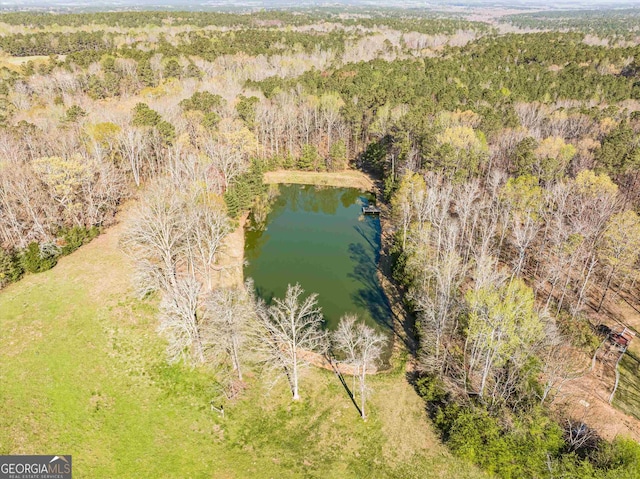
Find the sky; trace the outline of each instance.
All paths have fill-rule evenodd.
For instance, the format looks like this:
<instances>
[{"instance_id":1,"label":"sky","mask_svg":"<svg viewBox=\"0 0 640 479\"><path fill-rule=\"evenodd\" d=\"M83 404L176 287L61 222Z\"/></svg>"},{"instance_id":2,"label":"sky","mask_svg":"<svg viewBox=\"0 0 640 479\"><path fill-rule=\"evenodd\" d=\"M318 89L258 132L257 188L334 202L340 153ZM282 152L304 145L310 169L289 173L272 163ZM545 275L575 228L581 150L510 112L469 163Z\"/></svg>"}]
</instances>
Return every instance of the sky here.
<instances>
[{"instance_id":1,"label":"sky","mask_svg":"<svg viewBox=\"0 0 640 479\"><path fill-rule=\"evenodd\" d=\"M435 9L445 7L477 7L544 8L550 8L548 0L395 0L391 3L387 0L0 0L0 8L11 9L33 8L96 9L114 9L128 7L145 8L197 9L208 9L242 7L266 8L347 5L373 7L377 6L390 7L431 7ZM614 7L640 7L640 0L554 0L553 7L557 9L576 9Z\"/></svg>"}]
</instances>

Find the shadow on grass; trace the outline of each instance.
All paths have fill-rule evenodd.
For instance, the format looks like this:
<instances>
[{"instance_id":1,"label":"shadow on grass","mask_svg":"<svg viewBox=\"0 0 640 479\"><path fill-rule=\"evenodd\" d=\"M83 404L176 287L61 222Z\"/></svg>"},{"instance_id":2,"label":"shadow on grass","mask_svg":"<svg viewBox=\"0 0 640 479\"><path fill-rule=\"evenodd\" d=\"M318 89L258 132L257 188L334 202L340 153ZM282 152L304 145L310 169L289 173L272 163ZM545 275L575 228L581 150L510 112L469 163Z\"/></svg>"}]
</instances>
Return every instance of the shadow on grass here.
<instances>
[{"instance_id":1,"label":"shadow on grass","mask_svg":"<svg viewBox=\"0 0 640 479\"><path fill-rule=\"evenodd\" d=\"M334 373L339 379L347 394L351 400L359 415L362 416L362 412L357 403L354 394L350 389L342 373L338 369L335 364L334 360L331 356L325 355L325 358L330 364Z\"/></svg>"},{"instance_id":2,"label":"shadow on grass","mask_svg":"<svg viewBox=\"0 0 640 479\"><path fill-rule=\"evenodd\" d=\"M621 378L614 402L615 406L626 414L630 415L640 420L640 358L632 352L627 352L620 361L619 368Z\"/></svg>"}]
</instances>

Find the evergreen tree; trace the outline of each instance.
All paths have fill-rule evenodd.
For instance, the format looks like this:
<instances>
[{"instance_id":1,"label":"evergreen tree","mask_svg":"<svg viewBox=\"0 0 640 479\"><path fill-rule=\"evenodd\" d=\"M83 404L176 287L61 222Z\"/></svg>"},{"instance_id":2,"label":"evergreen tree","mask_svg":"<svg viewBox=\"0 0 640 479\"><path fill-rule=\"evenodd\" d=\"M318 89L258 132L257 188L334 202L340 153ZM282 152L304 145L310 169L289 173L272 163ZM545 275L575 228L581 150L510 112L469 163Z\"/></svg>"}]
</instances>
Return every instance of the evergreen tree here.
<instances>
[{"instance_id":1,"label":"evergreen tree","mask_svg":"<svg viewBox=\"0 0 640 479\"><path fill-rule=\"evenodd\" d=\"M7 251L0 247L0 288L6 285L6 284L14 282L20 279L24 271L19 260L19 256L12 251Z\"/></svg>"},{"instance_id":2,"label":"evergreen tree","mask_svg":"<svg viewBox=\"0 0 640 479\"><path fill-rule=\"evenodd\" d=\"M154 110L149 107L146 103L137 103L134 108L134 115L131 123L135 126L157 126L162 120L161 115Z\"/></svg>"},{"instance_id":3,"label":"evergreen tree","mask_svg":"<svg viewBox=\"0 0 640 479\"><path fill-rule=\"evenodd\" d=\"M255 121L256 107L259 102L258 98L254 96L249 97L245 97L243 94L238 97L238 102L236 106L236 110L241 120L251 129L254 125Z\"/></svg>"},{"instance_id":4,"label":"evergreen tree","mask_svg":"<svg viewBox=\"0 0 640 479\"><path fill-rule=\"evenodd\" d=\"M342 170L347 167L347 156L346 147L344 141L341 139L332 144L329 152L330 164L330 169L334 171Z\"/></svg>"},{"instance_id":5,"label":"evergreen tree","mask_svg":"<svg viewBox=\"0 0 640 479\"><path fill-rule=\"evenodd\" d=\"M137 70L138 80L145 86L151 87L156 85L156 81L155 76L148 59L143 59L138 62L138 66Z\"/></svg>"},{"instance_id":6,"label":"evergreen tree","mask_svg":"<svg viewBox=\"0 0 640 479\"><path fill-rule=\"evenodd\" d=\"M166 78L180 78L182 75L182 68L179 63L176 59L172 58L166 64L164 68L164 74Z\"/></svg>"},{"instance_id":7,"label":"evergreen tree","mask_svg":"<svg viewBox=\"0 0 640 479\"><path fill-rule=\"evenodd\" d=\"M309 171L313 170L316 166L318 162L319 156L316 147L308 143L303 146L300 158L299 157L297 167L302 170Z\"/></svg>"},{"instance_id":8,"label":"evergreen tree","mask_svg":"<svg viewBox=\"0 0 640 479\"><path fill-rule=\"evenodd\" d=\"M627 122L623 120L620 124L607 135L602 141L601 147L597 155L597 159L600 165L612 176L623 173L627 166L627 163L634 158L633 152L634 148L634 134Z\"/></svg>"}]
</instances>

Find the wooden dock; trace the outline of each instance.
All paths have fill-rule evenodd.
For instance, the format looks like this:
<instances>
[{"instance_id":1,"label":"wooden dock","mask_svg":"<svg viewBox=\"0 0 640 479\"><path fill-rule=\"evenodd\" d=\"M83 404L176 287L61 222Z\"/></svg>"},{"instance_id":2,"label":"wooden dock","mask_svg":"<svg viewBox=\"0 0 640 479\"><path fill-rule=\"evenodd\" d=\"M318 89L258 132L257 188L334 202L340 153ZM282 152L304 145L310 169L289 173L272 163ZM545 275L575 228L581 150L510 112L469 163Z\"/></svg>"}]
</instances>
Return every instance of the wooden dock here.
<instances>
[{"instance_id":1,"label":"wooden dock","mask_svg":"<svg viewBox=\"0 0 640 479\"><path fill-rule=\"evenodd\" d=\"M379 215L380 213L380 209L373 205L367 205L362 207L362 213L366 215L368 214L371 215Z\"/></svg>"}]
</instances>

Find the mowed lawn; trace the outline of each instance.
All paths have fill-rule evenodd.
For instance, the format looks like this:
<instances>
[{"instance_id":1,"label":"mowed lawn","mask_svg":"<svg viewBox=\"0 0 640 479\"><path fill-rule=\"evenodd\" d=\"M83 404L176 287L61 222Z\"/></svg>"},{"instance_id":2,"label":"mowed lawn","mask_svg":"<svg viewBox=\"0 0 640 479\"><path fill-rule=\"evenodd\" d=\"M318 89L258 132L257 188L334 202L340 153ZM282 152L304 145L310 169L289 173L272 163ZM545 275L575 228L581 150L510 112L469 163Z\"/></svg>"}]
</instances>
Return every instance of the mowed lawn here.
<instances>
[{"instance_id":1,"label":"mowed lawn","mask_svg":"<svg viewBox=\"0 0 640 479\"><path fill-rule=\"evenodd\" d=\"M293 404L286 388L281 382L268 392L255 377L249 379L249 387L240 400L225 405L225 419L210 409L210 402L224 403L212 372L165 364L163 343L155 331L155 302L135 300L131 292L129 261L117 250L118 226L61 261L53 270L26 278L0 292L0 454L72 454L75 478L182 478L393 477L466 478L485 477L474 468L451 456L437 439L425 414L423 404L406 382L402 370L374 378L369 421L361 421L338 380L330 372L311 369L302 384L302 401Z\"/></svg>"}]
</instances>

